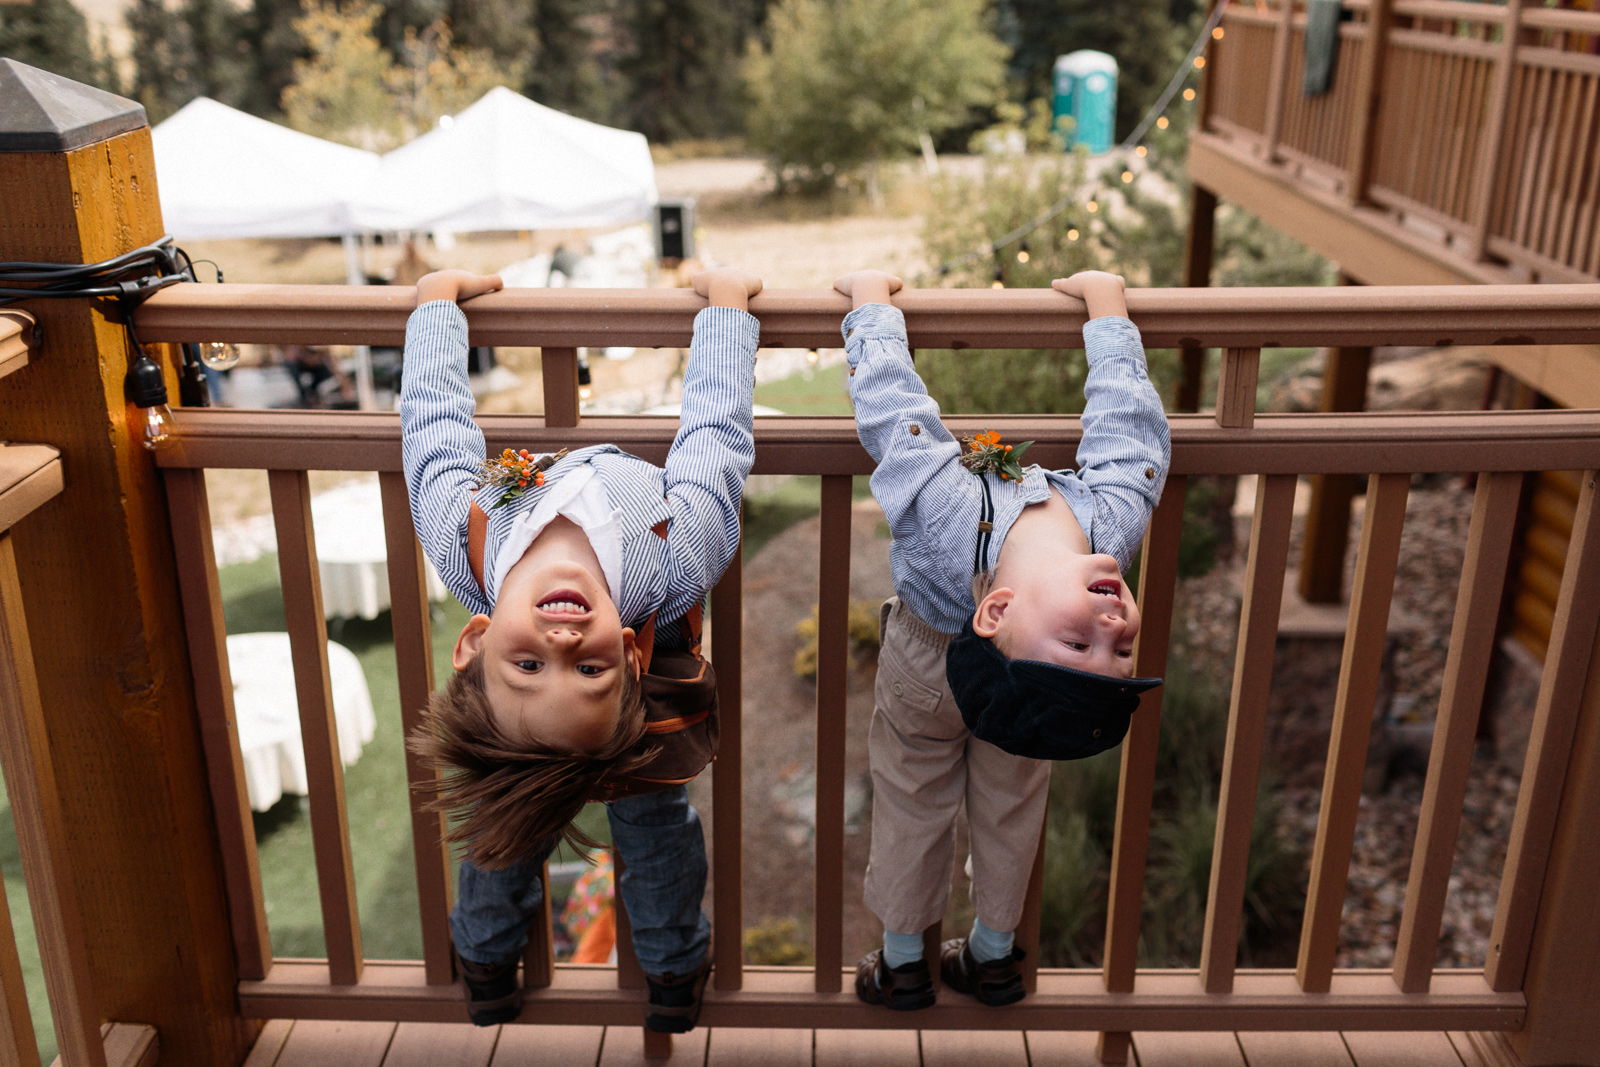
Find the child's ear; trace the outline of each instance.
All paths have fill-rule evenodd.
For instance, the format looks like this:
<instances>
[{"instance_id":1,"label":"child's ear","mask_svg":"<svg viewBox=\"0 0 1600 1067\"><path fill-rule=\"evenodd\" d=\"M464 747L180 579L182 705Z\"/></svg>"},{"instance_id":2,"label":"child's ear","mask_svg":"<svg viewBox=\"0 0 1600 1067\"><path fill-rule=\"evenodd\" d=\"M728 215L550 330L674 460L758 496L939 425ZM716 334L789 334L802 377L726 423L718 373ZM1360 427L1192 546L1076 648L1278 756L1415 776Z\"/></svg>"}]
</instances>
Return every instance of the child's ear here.
<instances>
[{"instance_id":1,"label":"child's ear","mask_svg":"<svg viewBox=\"0 0 1600 1067\"><path fill-rule=\"evenodd\" d=\"M481 651L484 637L491 621L489 616L478 614L472 616L459 635L452 653L452 666L456 671L464 670Z\"/></svg>"},{"instance_id":2,"label":"child's ear","mask_svg":"<svg viewBox=\"0 0 1600 1067\"><path fill-rule=\"evenodd\" d=\"M642 674L642 655L637 646L635 630L630 627L623 627L622 633L624 660L632 665L634 675L636 679Z\"/></svg>"},{"instance_id":3,"label":"child's ear","mask_svg":"<svg viewBox=\"0 0 1600 1067\"><path fill-rule=\"evenodd\" d=\"M1005 587L991 590L978 605L973 620L974 632L981 637L993 639L998 632L1005 613L1015 596L1014 591Z\"/></svg>"}]
</instances>

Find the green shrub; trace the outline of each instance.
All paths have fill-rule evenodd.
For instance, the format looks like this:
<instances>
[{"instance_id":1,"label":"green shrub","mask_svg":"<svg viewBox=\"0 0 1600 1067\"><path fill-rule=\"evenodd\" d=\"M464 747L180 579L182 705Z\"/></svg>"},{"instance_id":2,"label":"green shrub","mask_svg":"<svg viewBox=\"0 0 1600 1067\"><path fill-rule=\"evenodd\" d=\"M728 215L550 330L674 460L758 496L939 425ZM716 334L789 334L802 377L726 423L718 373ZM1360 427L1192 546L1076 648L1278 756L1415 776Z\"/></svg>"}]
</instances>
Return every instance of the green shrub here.
<instances>
[{"instance_id":1,"label":"green shrub","mask_svg":"<svg viewBox=\"0 0 1600 1067\"><path fill-rule=\"evenodd\" d=\"M881 606L880 602L852 598L849 603L847 626L851 651L861 654L875 654L880 644L879 614ZM794 673L799 677L814 679L817 669L819 616L817 605L813 603L809 617L796 625L796 633L801 637L801 647L795 652ZM853 667L857 664L853 655L847 659L847 665Z\"/></svg>"},{"instance_id":2,"label":"green shrub","mask_svg":"<svg viewBox=\"0 0 1600 1067\"><path fill-rule=\"evenodd\" d=\"M800 923L793 919L768 917L754 927L746 928L743 934L744 957L747 963L757 965L789 966L813 964L815 958L808 938Z\"/></svg>"}]
</instances>

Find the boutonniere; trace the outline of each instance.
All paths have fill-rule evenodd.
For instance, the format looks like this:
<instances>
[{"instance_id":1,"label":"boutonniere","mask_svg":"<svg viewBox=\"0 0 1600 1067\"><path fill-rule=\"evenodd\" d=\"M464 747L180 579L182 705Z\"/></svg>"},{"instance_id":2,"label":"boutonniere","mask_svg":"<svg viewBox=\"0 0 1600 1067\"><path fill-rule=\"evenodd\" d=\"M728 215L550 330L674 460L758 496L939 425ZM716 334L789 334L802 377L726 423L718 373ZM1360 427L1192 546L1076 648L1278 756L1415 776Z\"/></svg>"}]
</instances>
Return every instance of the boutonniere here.
<instances>
[{"instance_id":1,"label":"boutonniere","mask_svg":"<svg viewBox=\"0 0 1600 1067\"><path fill-rule=\"evenodd\" d=\"M477 489L492 485L504 488L504 492L491 507L497 508L517 499L530 488L537 488L544 484L546 470L568 454L568 450L564 448L557 452L535 457L526 449L515 451L506 448L500 456L482 461Z\"/></svg>"},{"instance_id":2,"label":"boutonniere","mask_svg":"<svg viewBox=\"0 0 1600 1067\"><path fill-rule=\"evenodd\" d=\"M1025 476L1020 461L1024 453L1034 442L1030 440L1015 446L1001 444L999 432L986 431L965 439L970 450L961 456L961 463L976 475L996 471L1002 480L1021 482Z\"/></svg>"}]
</instances>

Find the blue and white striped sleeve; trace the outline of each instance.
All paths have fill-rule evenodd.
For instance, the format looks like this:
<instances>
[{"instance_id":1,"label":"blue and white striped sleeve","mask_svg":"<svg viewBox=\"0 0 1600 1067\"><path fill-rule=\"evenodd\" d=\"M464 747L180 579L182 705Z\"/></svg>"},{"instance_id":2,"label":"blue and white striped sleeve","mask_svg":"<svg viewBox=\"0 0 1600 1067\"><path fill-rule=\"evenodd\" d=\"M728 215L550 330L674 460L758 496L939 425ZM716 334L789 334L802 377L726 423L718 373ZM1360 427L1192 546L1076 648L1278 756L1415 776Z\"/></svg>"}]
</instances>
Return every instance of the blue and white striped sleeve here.
<instances>
[{"instance_id":1,"label":"blue and white striped sleeve","mask_svg":"<svg viewBox=\"0 0 1600 1067\"><path fill-rule=\"evenodd\" d=\"M911 360L902 311L890 305L873 303L854 310L843 321L850 370L849 387L859 439L877 464L871 479L872 493L885 512L894 540L905 543L908 552L925 543L937 556L953 552L957 558L970 555L971 526L953 532L949 521L954 515L976 516L979 484L960 464L961 445L941 423L939 404L929 395ZM959 552L944 542L961 545Z\"/></svg>"},{"instance_id":2,"label":"blue and white striped sleeve","mask_svg":"<svg viewBox=\"0 0 1600 1067\"><path fill-rule=\"evenodd\" d=\"M1170 429L1159 397L1148 376L1139 329L1126 317L1106 316L1091 320L1083 329L1089 370L1085 385L1086 404L1082 417L1083 434L1077 456L1078 476L1089 489L1094 499L1094 515L1088 535L1094 551L1112 554L1126 570L1138 552L1153 510L1159 501L1170 462Z\"/></svg>"},{"instance_id":3,"label":"blue and white striped sleeve","mask_svg":"<svg viewBox=\"0 0 1600 1067\"><path fill-rule=\"evenodd\" d=\"M754 360L759 338L759 320L739 309L709 306L697 315L684 381L679 429L665 463L665 487L669 513L667 595L658 617L667 622L684 614L708 592L725 571L739 545L742 490L754 460L753 421Z\"/></svg>"},{"instance_id":4,"label":"blue and white striped sleeve","mask_svg":"<svg viewBox=\"0 0 1600 1067\"><path fill-rule=\"evenodd\" d=\"M491 608L473 578L466 550L467 516L486 450L485 439L473 419L475 403L467 377L467 320L455 303L441 300L424 303L408 318L400 402L403 462L414 523L422 546L448 588L469 611L487 613Z\"/></svg>"}]
</instances>

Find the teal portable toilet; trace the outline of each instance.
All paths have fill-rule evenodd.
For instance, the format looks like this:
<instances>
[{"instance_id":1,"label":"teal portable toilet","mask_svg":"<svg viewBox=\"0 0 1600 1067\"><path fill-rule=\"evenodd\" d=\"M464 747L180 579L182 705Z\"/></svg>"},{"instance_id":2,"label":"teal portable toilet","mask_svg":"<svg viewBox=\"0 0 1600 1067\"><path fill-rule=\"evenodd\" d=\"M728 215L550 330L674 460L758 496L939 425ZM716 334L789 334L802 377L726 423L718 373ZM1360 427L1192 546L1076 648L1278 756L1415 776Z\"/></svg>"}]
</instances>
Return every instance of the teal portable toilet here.
<instances>
[{"instance_id":1,"label":"teal portable toilet","mask_svg":"<svg viewBox=\"0 0 1600 1067\"><path fill-rule=\"evenodd\" d=\"M1054 68L1053 112L1059 130L1063 116L1073 119L1073 128L1066 136L1068 149L1080 144L1086 146L1091 154L1107 153L1113 145L1116 108L1118 65L1113 56L1100 51L1084 49L1057 58Z\"/></svg>"}]
</instances>

